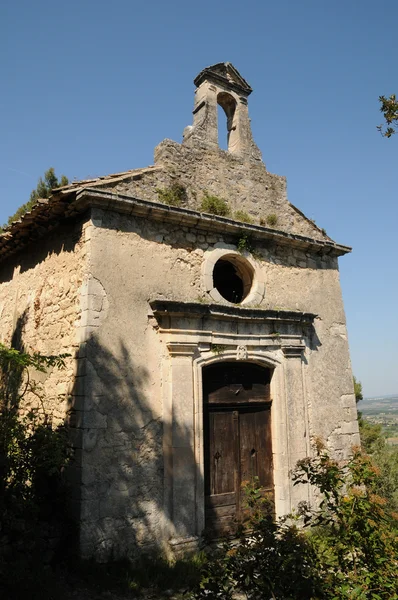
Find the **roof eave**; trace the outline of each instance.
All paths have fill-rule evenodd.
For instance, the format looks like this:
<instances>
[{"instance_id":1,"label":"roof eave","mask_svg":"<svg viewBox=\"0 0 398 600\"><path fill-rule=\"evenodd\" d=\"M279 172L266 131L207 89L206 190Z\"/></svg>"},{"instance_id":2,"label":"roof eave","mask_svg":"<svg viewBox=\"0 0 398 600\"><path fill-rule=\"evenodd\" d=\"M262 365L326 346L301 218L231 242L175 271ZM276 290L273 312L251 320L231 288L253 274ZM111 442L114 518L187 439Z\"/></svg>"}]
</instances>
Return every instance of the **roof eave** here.
<instances>
[{"instance_id":1,"label":"roof eave","mask_svg":"<svg viewBox=\"0 0 398 600\"><path fill-rule=\"evenodd\" d=\"M297 234L293 234L257 225L239 222L229 218L203 213L190 209L165 205L155 202L117 194L108 191L92 188L81 190L77 195L75 205L77 209L83 211L90 207L96 206L107 209L160 221L170 222L184 226L222 233L239 234L243 232L250 235L254 240L271 240L276 243L315 250L323 254L332 254L339 257L352 251L351 247L339 244L331 240L320 240Z\"/></svg>"},{"instance_id":2,"label":"roof eave","mask_svg":"<svg viewBox=\"0 0 398 600\"><path fill-rule=\"evenodd\" d=\"M238 236L242 234L250 235L253 240L262 241L309 250L324 255L340 256L350 252L351 248L337 243L332 240L322 240L251 224L235 221L229 218L204 213L186 208L174 207L155 202L115 193L105 190L88 186L62 190L45 203L36 205L33 209L0 235L0 261L22 249L28 244L41 238L54 229L64 220L77 217L93 207L146 218L161 222L167 222L211 232Z\"/></svg>"}]
</instances>

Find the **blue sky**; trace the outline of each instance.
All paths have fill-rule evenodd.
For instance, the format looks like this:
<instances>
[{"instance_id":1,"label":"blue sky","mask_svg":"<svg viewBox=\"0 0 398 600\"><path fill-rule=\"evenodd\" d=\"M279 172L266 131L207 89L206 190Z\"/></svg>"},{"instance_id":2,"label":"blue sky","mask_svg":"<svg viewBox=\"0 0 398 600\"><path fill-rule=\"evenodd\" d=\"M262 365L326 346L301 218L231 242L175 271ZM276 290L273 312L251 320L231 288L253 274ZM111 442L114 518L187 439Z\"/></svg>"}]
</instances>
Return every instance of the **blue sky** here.
<instances>
[{"instance_id":1,"label":"blue sky","mask_svg":"<svg viewBox=\"0 0 398 600\"><path fill-rule=\"evenodd\" d=\"M398 2L391 0L336 0L332 2L310 0L182 1L135 2L131 0L97 1L3 0L0 10L0 61L2 92L0 96L0 223L26 201L40 176L50 165L73 180L153 164L153 149L164 137L180 141L184 127L192 122L193 79L204 66L230 60L255 89L249 101L254 136L269 171L287 176L289 199L337 241L354 247L353 254L340 258L340 272L347 317L353 369L367 396L398 392L398 276L397 260L398 184L396 173L398 138L383 139L375 128L381 121L377 96L398 93L397 69L398 43Z\"/></svg>"}]
</instances>

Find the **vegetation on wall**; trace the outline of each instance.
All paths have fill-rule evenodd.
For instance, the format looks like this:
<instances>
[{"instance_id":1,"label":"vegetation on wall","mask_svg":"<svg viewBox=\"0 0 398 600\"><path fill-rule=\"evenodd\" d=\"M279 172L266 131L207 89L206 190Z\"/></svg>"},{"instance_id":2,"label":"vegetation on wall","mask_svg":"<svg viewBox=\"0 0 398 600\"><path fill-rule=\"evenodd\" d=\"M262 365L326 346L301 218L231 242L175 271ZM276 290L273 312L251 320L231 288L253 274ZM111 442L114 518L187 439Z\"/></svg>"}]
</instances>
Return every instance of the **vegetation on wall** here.
<instances>
[{"instance_id":1,"label":"vegetation on wall","mask_svg":"<svg viewBox=\"0 0 398 600\"><path fill-rule=\"evenodd\" d=\"M271 227L273 227L277 224L278 218L276 214L272 213L268 215L267 215L265 219L263 218L260 219L260 225L267 225Z\"/></svg>"},{"instance_id":2,"label":"vegetation on wall","mask_svg":"<svg viewBox=\"0 0 398 600\"><path fill-rule=\"evenodd\" d=\"M28 202L19 207L15 213L8 218L8 223L0 227L0 233L8 225L22 217L23 215L31 210L37 202L38 199L47 198L51 195L51 191L54 189L68 184L69 180L65 175L61 175L60 179L57 178L53 167L51 167L44 173L44 178L40 177L36 188L32 191Z\"/></svg>"},{"instance_id":3,"label":"vegetation on wall","mask_svg":"<svg viewBox=\"0 0 398 600\"><path fill-rule=\"evenodd\" d=\"M241 210L239 210L234 213L234 219L249 224L253 224L254 222L253 218L246 212Z\"/></svg>"},{"instance_id":4,"label":"vegetation on wall","mask_svg":"<svg viewBox=\"0 0 398 600\"><path fill-rule=\"evenodd\" d=\"M228 205L227 201L214 195L209 195L206 191L201 202L201 211L218 216L229 216L231 212L230 208Z\"/></svg>"},{"instance_id":5,"label":"vegetation on wall","mask_svg":"<svg viewBox=\"0 0 398 600\"><path fill-rule=\"evenodd\" d=\"M187 194L186 187L182 184L178 182L174 182L170 187L166 188L157 188L156 191L161 202L170 206L178 207L186 203L187 199Z\"/></svg>"},{"instance_id":6,"label":"vegetation on wall","mask_svg":"<svg viewBox=\"0 0 398 600\"><path fill-rule=\"evenodd\" d=\"M240 252L252 252L253 250L251 237L250 236L246 234L242 234L239 238L237 244L237 250Z\"/></svg>"}]
</instances>

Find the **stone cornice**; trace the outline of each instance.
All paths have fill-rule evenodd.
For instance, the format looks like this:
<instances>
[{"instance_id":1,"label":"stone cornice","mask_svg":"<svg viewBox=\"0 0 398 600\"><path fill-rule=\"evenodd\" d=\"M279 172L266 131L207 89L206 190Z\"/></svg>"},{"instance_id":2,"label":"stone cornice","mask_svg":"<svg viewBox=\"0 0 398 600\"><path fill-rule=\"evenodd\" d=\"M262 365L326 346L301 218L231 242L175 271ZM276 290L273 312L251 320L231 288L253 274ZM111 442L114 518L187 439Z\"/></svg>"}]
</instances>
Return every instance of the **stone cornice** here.
<instances>
[{"instance_id":1,"label":"stone cornice","mask_svg":"<svg viewBox=\"0 0 398 600\"><path fill-rule=\"evenodd\" d=\"M68 189L64 192L60 191L57 195L48 200L42 200L28 213L20 221L16 222L0 236L0 262L10 255L20 250L30 243L38 240L52 231L65 219L77 218L91 208L95 207L163 222L168 222L207 232L215 232L239 236L243 233L250 235L252 239L282 245L286 245L327 255L340 256L350 252L352 248L326 240L321 240L260 226L243 223L224 217L216 216L185 208L174 207L155 202L119 194L93 187L83 187L75 191Z\"/></svg>"},{"instance_id":2,"label":"stone cornice","mask_svg":"<svg viewBox=\"0 0 398 600\"><path fill-rule=\"evenodd\" d=\"M220 355L225 360L247 360L249 356L255 358L268 352L283 352L285 358L301 358L314 330L313 321L317 315L295 311L264 310L212 304L208 305L192 302L180 302L165 300L155 300L150 303L153 314L152 323L164 340L171 356L180 357L192 357L199 354L204 355L209 354Z\"/></svg>"},{"instance_id":3,"label":"stone cornice","mask_svg":"<svg viewBox=\"0 0 398 600\"><path fill-rule=\"evenodd\" d=\"M169 316L176 317L200 318L207 317L213 318L218 320L227 319L241 320L253 322L265 322L308 325L312 324L317 315L310 313L305 313L297 311L277 310L262 309L223 305L195 303L196 302L182 302L166 300L153 300L150 305L155 317Z\"/></svg>"},{"instance_id":4,"label":"stone cornice","mask_svg":"<svg viewBox=\"0 0 398 600\"><path fill-rule=\"evenodd\" d=\"M297 234L292 234L282 231L255 225L239 222L229 218L212 215L190 209L170 206L159 203L114 193L96 188L81 189L73 206L75 210L83 211L93 206L163 222L169 222L183 226L199 229L204 231L234 234L238 236L243 232L250 235L253 240L268 240L277 244L293 246L299 248L312 250L321 254L328 254L336 256L343 255L351 251L351 248L328 240L319 240Z\"/></svg>"}]
</instances>

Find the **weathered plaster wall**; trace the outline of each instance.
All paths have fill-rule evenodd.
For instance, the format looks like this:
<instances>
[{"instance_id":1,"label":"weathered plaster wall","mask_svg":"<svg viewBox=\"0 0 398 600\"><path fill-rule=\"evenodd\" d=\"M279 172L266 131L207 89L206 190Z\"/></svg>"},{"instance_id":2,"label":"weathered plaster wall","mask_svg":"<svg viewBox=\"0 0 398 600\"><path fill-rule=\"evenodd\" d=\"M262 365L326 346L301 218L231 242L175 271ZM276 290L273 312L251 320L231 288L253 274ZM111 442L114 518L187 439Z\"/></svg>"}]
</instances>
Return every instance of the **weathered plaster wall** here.
<instances>
[{"instance_id":1,"label":"weathered plaster wall","mask_svg":"<svg viewBox=\"0 0 398 600\"><path fill-rule=\"evenodd\" d=\"M55 368L46 373L32 373L31 377L40 383L40 389L45 400L45 410L56 426L63 422L70 407L68 393L75 371L74 357L79 347L78 333L81 315L80 292L86 269L87 244L85 238L85 226L82 222L60 227L49 237L27 248L23 254L13 255L0 268L0 342L30 351L38 351L44 354L56 354L67 353L71 355L66 361L66 369L60 370ZM35 407L41 407L35 395L27 395L24 399L23 406L25 410Z\"/></svg>"},{"instance_id":2,"label":"weathered plaster wall","mask_svg":"<svg viewBox=\"0 0 398 600\"><path fill-rule=\"evenodd\" d=\"M209 301L203 282L202 268L205 252L221 245L238 243L236 239L179 226L93 209L91 226L90 273L86 292L86 315L80 356L81 370L77 382L81 397L80 425L82 434L82 514L81 546L83 554L103 559L134 551L135 547L161 546L168 533L171 516L165 510L164 491L163 430L171 425L165 422L165 387L170 386L169 353L157 331L149 306L150 300L161 299L200 302ZM298 420L297 427L308 440L290 445L291 461L301 457L303 445L309 445L308 434L321 436L340 457L346 456L353 442L358 442L355 407L343 309L336 258L320 256L267 243L267 247L256 246L255 261L264 278L266 293L261 308L300 310L317 314L315 329L307 344L304 360L295 359L291 385L302 386L307 405L294 410ZM193 462L193 430L182 425L178 435L184 442L184 461ZM307 417L309 421L309 432L302 424Z\"/></svg>"}]
</instances>

